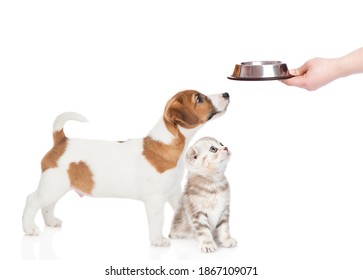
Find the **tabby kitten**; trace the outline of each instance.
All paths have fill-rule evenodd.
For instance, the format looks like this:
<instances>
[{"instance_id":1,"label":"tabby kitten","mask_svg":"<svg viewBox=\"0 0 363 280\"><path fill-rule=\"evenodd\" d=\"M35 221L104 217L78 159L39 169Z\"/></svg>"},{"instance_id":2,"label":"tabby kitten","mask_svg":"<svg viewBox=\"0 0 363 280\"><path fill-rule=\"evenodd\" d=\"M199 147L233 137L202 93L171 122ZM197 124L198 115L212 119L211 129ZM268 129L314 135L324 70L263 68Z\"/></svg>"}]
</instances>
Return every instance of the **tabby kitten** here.
<instances>
[{"instance_id":1,"label":"tabby kitten","mask_svg":"<svg viewBox=\"0 0 363 280\"><path fill-rule=\"evenodd\" d=\"M230 236L229 227L229 211L230 193L229 184L224 174L228 162L231 154L227 147L223 146L220 142L213 138L209 137L205 137L198 140L193 146L188 149L185 158L186 167L188 171L188 177L186 186L178 208L173 219L171 230L169 238L180 238L197 237L202 251L205 252L212 252L216 250L217 246L214 240L214 235L221 247L236 247L237 241Z\"/></svg>"}]
</instances>

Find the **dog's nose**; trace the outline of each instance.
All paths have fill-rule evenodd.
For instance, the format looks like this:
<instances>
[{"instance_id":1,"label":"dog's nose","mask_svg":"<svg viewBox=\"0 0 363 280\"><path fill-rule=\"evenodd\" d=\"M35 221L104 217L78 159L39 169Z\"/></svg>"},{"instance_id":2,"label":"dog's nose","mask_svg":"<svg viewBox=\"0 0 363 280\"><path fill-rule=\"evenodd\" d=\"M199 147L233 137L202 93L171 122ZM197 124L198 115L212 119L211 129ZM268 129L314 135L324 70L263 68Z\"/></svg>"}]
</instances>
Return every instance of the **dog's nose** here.
<instances>
[{"instance_id":1,"label":"dog's nose","mask_svg":"<svg viewBox=\"0 0 363 280\"><path fill-rule=\"evenodd\" d=\"M226 99L229 99L229 94L226 92L222 94L222 97Z\"/></svg>"}]
</instances>

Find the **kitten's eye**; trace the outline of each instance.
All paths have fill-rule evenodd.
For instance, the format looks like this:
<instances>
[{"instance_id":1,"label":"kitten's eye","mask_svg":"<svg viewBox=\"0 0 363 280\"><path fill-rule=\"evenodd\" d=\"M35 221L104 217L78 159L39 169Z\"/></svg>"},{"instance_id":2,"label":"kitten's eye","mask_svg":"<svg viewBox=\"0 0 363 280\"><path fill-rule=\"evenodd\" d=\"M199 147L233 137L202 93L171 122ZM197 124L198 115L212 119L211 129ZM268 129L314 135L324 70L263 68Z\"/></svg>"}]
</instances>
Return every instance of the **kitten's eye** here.
<instances>
[{"instance_id":1,"label":"kitten's eye","mask_svg":"<svg viewBox=\"0 0 363 280\"><path fill-rule=\"evenodd\" d=\"M212 146L211 146L209 151L213 153L216 153L218 149L216 147Z\"/></svg>"},{"instance_id":2,"label":"kitten's eye","mask_svg":"<svg viewBox=\"0 0 363 280\"><path fill-rule=\"evenodd\" d=\"M195 156L192 158L197 159L197 155L193 155Z\"/></svg>"},{"instance_id":3,"label":"kitten's eye","mask_svg":"<svg viewBox=\"0 0 363 280\"><path fill-rule=\"evenodd\" d=\"M199 104L199 103L203 103L203 98L199 95L201 94L196 94L195 97L195 102Z\"/></svg>"},{"instance_id":4,"label":"kitten's eye","mask_svg":"<svg viewBox=\"0 0 363 280\"><path fill-rule=\"evenodd\" d=\"M222 146L225 146L221 143L218 143Z\"/></svg>"}]
</instances>

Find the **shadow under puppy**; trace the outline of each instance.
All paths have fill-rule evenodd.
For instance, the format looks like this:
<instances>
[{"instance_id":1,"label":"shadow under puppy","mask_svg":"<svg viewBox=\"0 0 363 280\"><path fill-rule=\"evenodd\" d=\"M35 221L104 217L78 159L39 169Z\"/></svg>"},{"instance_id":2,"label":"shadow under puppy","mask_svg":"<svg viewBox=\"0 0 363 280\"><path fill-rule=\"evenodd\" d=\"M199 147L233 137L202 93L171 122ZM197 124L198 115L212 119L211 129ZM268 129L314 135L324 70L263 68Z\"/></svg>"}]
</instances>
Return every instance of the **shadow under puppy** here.
<instances>
[{"instance_id":1,"label":"shadow under puppy","mask_svg":"<svg viewBox=\"0 0 363 280\"><path fill-rule=\"evenodd\" d=\"M186 166L188 173L187 183L179 207L174 216L169 238L180 238L197 237L199 242L200 247L203 252L211 252L216 251L217 246L214 240L214 235L222 247L233 247L237 245L237 241L230 236L229 225L230 191L229 184L224 173L231 154L228 148L214 138L209 137L205 137L198 140L193 146L189 148L185 156Z\"/></svg>"},{"instance_id":2,"label":"shadow under puppy","mask_svg":"<svg viewBox=\"0 0 363 280\"><path fill-rule=\"evenodd\" d=\"M37 190L27 197L22 219L24 232L29 235L39 235L39 229L34 222L38 209L42 210L43 217L46 225L56 227L61 225L62 221L54 216L54 208L59 199L70 190L75 190L80 194L95 197L115 197L136 199L144 202L148 220L151 245L160 246L167 246L171 243L162 234L165 202L169 202L175 210L181 191L180 183L184 172L184 161L181 156L184 152L189 142L199 128L208 121L224 114L229 103L229 97L228 93L219 94L208 96L194 90L187 90L178 93L167 102L163 115L145 138L127 140L123 142L66 138L63 128L68 120L87 121L82 115L70 112L59 115L55 120L53 126L53 132L54 146L44 157L41 163L42 173Z\"/></svg>"}]
</instances>

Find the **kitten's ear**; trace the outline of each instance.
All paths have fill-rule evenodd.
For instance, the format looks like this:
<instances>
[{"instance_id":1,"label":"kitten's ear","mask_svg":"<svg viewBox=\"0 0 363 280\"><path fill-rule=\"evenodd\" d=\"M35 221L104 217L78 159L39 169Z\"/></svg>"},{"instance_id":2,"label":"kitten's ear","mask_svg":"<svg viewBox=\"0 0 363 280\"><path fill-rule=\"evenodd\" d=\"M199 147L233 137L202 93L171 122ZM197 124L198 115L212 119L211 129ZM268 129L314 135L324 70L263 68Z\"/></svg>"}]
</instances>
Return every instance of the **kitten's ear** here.
<instances>
[{"instance_id":1,"label":"kitten's ear","mask_svg":"<svg viewBox=\"0 0 363 280\"><path fill-rule=\"evenodd\" d=\"M197 158L198 156L198 152L194 147L190 147L188 150L186 155L190 162L194 162Z\"/></svg>"}]
</instances>

